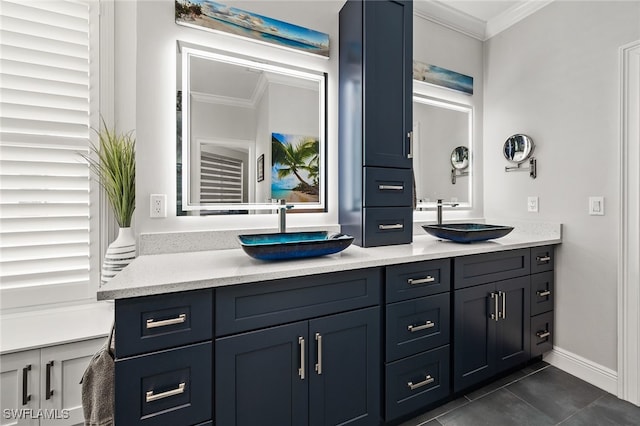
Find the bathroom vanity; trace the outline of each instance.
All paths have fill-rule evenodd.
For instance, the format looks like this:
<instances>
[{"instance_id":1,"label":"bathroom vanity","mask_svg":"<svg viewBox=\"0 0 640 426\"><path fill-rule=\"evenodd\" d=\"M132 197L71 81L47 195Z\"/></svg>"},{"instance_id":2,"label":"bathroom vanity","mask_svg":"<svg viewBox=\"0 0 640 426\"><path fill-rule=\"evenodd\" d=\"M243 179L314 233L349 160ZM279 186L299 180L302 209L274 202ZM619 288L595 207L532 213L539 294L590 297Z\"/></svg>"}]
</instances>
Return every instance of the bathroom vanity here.
<instances>
[{"instance_id":1,"label":"bathroom vanity","mask_svg":"<svg viewBox=\"0 0 640 426\"><path fill-rule=\"evenodd\" d=\"M116 424L237 425L393 424L447 400L551 349L553 314L553 246L561 242L560 235L514 233L500 240L469 245L440 241L428 235L415 236L413 244L363 249L354 245L337 255L272 263L252 259L238 249L140 256L97 294L100 299L115 299L116 331Z\"/></svg>"}]
</instances>

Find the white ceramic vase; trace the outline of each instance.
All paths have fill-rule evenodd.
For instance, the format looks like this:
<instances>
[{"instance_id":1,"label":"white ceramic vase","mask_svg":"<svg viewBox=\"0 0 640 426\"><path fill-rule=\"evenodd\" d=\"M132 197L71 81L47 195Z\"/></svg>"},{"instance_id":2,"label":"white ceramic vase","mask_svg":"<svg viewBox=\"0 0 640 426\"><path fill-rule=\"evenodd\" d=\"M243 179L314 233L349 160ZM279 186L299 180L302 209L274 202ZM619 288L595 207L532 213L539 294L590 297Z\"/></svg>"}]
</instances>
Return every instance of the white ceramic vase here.
<instances>
[{"instance_id":1,"label":"white ceramic vase","mask_svg":"<svg viewBox=\"0 0 640 426\"><path fill-rule=\"evenodd\" d=\"M135 259L136 255L136 244L134 232L131 227L120 228L117 238L109 246L105 255L101 273L101 286L110 281L117 273L126 267L129 263Z\"/></svg>"}]
</instances>

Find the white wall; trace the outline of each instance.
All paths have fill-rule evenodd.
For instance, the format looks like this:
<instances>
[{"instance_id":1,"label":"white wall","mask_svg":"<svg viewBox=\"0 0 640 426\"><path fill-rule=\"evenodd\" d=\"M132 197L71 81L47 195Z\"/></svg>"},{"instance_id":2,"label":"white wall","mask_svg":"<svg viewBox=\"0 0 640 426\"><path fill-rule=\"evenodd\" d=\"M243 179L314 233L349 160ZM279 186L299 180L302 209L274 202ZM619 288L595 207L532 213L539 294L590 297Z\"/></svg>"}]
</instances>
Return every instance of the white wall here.
<instances>
[{"instance_id":1,"label":"white wall","mask_svg":"<svg viewBox=\"0 0 640 426\"><path fill-rule=\"evenodd\" d=\"M445 213L445 220L479 218L483 216L483 157L482 153L483 111L483 42L425 19L414 15L414 28L413 51L414 60L429 64L440 66L474 78L474 94L471 96L455 91L428 85L421 82L414 82L414 92L418 92L423 95L473 107L473 139L470 154L472 159L473 189L472 210L454 209ZM414 212L414 221L432 221L436 219L435 212ZM450 183L450 175L444 174L438 178ZM419 169L421 164L414 159L414 168Z\"/></svg>"},{"instance_id":2,"label":"white wall","mask_svg":"<svg viewBox=\"0 0 640 426\"><path fill-rule=\"evenodd\" d=\"M328 73L328 132L327 137L329 170L327 174L329 192L328 213L311 213L303 215L292 215L289 226L324 225L337 225L337 143L338 13L343 1L225 1L228 4L330 34L331 48L330 59L293 52L243 39L177 25L174 21L174 0L139 0L135 2L117 1L116 12L117 45L116 84L128 90L118 90L117 118L122 128L135 128L137 137L137 206L135 214L136 233L224 229L242 229L277 226L277 217L266 216L259 221L250 215L239 215L231 217L176 217L175 146L175 99L176 77L175 54L177 40L240 52L258 58L280 62ZM168 217L161 219L149 219L149 196L153 193L167 193ZM130 25L135 14L136 24ZM130 112L135 105L135 115Z\"/></svg>"},{"instance_id":3,"label":"white wall","mask_svg":"<svg viewBox=\"0 0 640 426\"><path fill-rule=\"evenodd\" d=\"M617 324L616 303L619 168L619 93L618 47L640 38L640 2L556 1L485 43L484 154L485 213L487 217L502 217L536 221L550 221L563 223L563 243L557 250L556 276L555 345L616 371ZM525 133L532 137L536 145L535 155L538 160L538 178L532 181L526 173L505 173L501 148L505 140L513 133ZM594 195L605 196L605 216L587 216L587 199ZM536 214L526 212L526 198L532 195L540 196L540 212Z\"/></svg>"}]
</instances>

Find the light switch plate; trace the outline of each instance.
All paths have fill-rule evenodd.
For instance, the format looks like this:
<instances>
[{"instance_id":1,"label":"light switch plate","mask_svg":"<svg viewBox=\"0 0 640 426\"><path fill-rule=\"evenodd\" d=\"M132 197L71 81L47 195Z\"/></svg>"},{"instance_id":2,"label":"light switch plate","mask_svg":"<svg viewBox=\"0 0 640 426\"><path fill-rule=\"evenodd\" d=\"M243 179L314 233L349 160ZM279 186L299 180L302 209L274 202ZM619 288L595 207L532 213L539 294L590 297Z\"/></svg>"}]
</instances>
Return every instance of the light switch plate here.
<instances>
[{"instance_id":1,"label":"light switch plate","mask_svg":"<svg viewBox=\"0 0 640 426\"><path fill-rule=\"evenodd\" d=\"M604 215L604 197L600 196L590 196L589 199L588 211L589 215Z\"/></svg>"},{"instance_id":2,"label":"light switch plate","mask_svg":"<svg viewBox=\"0 0 640 426\"><path fill-rule=\"evenodd\" d=\"M536 196L530 196L528 197L527 206L527 211L529 212L533 212L537 213L539 210L539 198Z\"/></svg>"}]
</instances>

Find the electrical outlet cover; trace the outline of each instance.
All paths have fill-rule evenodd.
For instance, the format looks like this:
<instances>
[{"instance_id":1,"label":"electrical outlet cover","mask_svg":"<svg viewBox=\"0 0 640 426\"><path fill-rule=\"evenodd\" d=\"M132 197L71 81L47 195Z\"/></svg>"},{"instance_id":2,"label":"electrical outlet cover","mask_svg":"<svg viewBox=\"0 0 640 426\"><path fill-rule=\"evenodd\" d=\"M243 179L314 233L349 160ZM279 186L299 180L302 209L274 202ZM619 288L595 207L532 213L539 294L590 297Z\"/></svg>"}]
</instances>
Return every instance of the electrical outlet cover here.
<instances>
[{"instance_id":1,"label":"electrical outlet cover","mask_svg":"<svg viewBox=\"0 0 640 426\"><path fill-rule=\"evenodd\" d=\"M527 202L527 211L530 212L538 212L539 210L539 198L536 196L529 196Z\"/></svg>"},{"instance_id":2,"label":"electrical outlet cover","mask_svg":"<svg viewBox=\"0 0 640 426\"><path fill-rule=\"evenodd\" d=\"M166 194L150 194L150 218L167 218L166 202L167 198L166 199Z\"/></svg>"}]
</instances>

